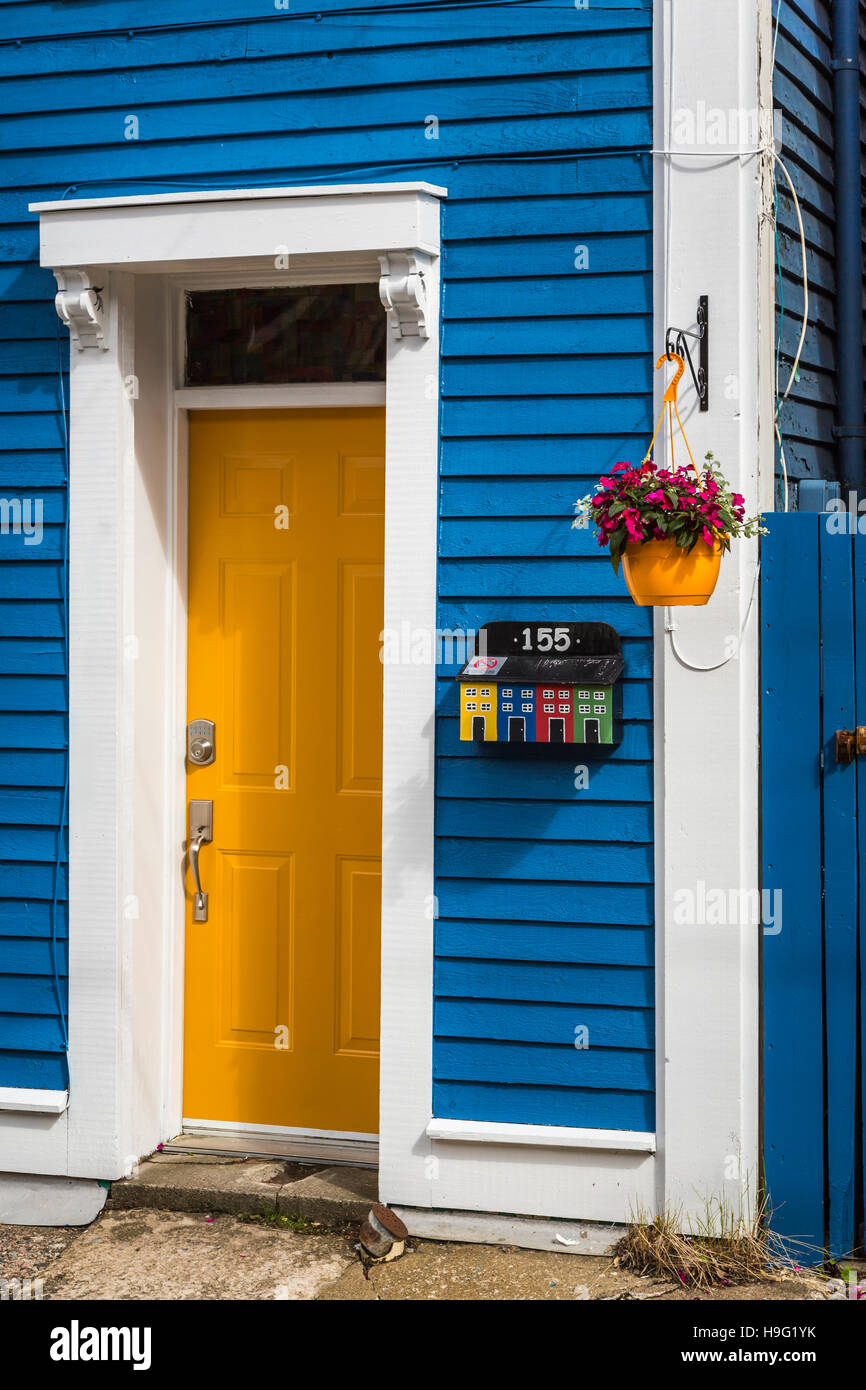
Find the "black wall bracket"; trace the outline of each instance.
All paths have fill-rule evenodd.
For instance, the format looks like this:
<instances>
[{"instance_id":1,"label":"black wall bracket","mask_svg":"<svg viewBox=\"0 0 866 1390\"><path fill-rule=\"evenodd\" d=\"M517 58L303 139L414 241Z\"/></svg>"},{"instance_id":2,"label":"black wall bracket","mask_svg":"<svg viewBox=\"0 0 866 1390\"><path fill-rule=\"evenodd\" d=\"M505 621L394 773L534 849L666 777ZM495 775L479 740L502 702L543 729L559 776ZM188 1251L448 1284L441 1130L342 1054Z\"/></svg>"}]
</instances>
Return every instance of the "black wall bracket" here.
<instances>
[{"instance_id":1,"label":"black wall bracket","mask_svg":"<svg viewBox=\"0 0 866 1390\"><path fill-rule=\"evenodd\" d=\"M665 351L669 356L673 351L686 358L699 400L700 412L709 411L709 327L708 296L703 295L699 297L696 320L697 332L668 326L665 337ZM687 341L688 337L695 340L699 343L699 364L696 372Z\"/></svg>"}]
</instances>

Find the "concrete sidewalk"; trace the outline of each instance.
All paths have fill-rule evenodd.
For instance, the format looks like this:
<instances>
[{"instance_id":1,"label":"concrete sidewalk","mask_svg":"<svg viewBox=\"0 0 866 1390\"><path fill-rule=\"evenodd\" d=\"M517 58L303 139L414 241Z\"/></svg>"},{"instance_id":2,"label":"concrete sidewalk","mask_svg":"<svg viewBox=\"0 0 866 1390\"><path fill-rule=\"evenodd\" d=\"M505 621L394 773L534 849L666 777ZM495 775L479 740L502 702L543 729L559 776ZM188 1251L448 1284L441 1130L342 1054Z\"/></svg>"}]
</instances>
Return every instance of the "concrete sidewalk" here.
<instances>
[{"instance_id":1,"label":"concrete sidewalk","mask_svg":"<svg viewBox=\"0 0 866 1390\"><path fill-rule=\"evenodd\" d=\"M0 1226L0 1279L41 1279L41 1296L49 1300L148 1300L497 1301L592 1300L653 1301L798 1300L828 1296L828 1280L805 1272L772 1282L701 1291L623 1272L609 1256L580 1254L574 1249L520 1248L504 1243L467 1243L410 1237L403 1258L365 1268L358 1256L358 1226L378 1196L375 1170L349 1167L318 1167L282 1160L171 1153L157 1153L141 1163L135 1177L113 1184L107 1207L90 1227L60 1229Z\"/></svg>"},{"instance_id":2,"label":"concrete sidewalk","mask_svg":"<svg viewBox=\"0 0 866 1390\"><path fill-rule=\"evenodd\" d=\"M139 1208L105 1210L90 1227L75 1231L63 1252L53 1259L56 1242L45 1244L45 1263L37 1268L28 1227L0 1227L0 1280L27 1277L41 1279L41 1295L45 1300L300 1301L562 1301L585 1300L658 1301L801 1300L826 1296L828 1280L806 1274L768 1283L700 1292L622 1272L610 1258L493 1246L410 1240L403 1258L365 1269L357 1258L355 1225L335 1229L278 1216L268 1218Z\"/></svg>"},{"instance_id":3,"label":"concrete sidewalk","mask_svg":"<svg viewBox=\"0 0 866 1390\"><path fill-rule=\"evenodd\" d=\"M827 1297L828 1279L805 1273L772 1282L701 1291L627 1274L610 1258L514 1248L507 1245L473 1245L410 1239L402 1259L365 1269L357 1256L355 1223L337 1229L278 1215L269 1217L137 1209L106 1209L92 1225L70 1234L63 1252L55 1258L58 1240L42 1244L44 1263L33 1257L35 1242L30 1227L0 1226L0 1280L37 1279L31 1296L53 1301L166 1301L514 1301L777 1301Z\"/></svg>"}]
</instances>

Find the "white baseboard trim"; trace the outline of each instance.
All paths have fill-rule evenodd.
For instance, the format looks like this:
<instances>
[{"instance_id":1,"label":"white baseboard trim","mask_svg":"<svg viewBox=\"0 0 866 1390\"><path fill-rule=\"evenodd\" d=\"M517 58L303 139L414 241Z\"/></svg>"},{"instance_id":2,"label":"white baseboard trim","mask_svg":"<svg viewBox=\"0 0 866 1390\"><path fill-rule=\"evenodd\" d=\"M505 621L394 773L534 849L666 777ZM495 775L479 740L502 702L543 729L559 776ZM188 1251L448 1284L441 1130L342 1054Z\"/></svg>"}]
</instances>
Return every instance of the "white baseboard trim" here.
<instances>
[{"instance_id":1,"label":"white baseboard trim","mask_svg":"<svg viewBox=\"0 0 866 1390\"><path fill-rule=\"evenodd\" d=\"M461 1142L504 1144L626 1152L656 1153L655 1133L490 1122L440 1119L434 1118L427 1125L426 1134L431 1139Z\"/></svg>"},{"instance_id":2,"label":"white baseboard trim","mask_svg":"<svg viewBox=\"0 0 866 1390\"><path fill-rule=\"evenodd\" d=\"M56 1090L7 1087L0 1087L0 1111L13 1111L59 1115L67 1109L69 1095L68 1090Z\"/></svg>"},{"instance_id":3,"label":"white baseboard trim","mask_svg":"<svg viewBox=\"0 0 866 1390\"><path fill-rule=\"evenodd\" d=\"M411 1235L428 1239L499 1245L512 1245L520 1248L543 1250L565 1254L590 1255L610 1255L614 1245L627 1231L623 1225L551 1220L461 1211L451 1211L397 1206L392 1208L406 1225Z\"/></svg>"}]
</instances>

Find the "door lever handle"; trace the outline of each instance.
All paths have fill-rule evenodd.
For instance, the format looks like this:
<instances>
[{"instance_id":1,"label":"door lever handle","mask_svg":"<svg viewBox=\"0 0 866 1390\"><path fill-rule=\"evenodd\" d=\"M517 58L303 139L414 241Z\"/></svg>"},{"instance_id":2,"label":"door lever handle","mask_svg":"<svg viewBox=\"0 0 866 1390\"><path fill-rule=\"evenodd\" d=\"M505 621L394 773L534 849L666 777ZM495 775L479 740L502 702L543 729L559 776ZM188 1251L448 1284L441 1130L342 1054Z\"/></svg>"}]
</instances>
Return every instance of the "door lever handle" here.
<instances>
[{"instance_id":1,"label":"door lever handle","mask_svg":"<svg viewBox=\"0 0 866 1390\"><path fill-rule=\"evenodd\" d=\"M202 888L200 869L200 853L202 844L212 842L212 815L213 801L191 800L189 810L190 833L189 837L188 858L195 888L193 921L204 922L208 920L208 895Z\"/></svg>"},{"instance_id":2,"label":"door lever handle","mask_svg":"<svg viewBox=\"0 0 866 1390\"><path fill-rule=\"evenodd\" d=\"M189 850L189 860L195 886L194 911L194 921L206 921L208 914L208 896L202 889L200 873L199 858L201 846L205 841L205 827L199 827L195 836L190 843Z\"/></svg>"}]
</instances>

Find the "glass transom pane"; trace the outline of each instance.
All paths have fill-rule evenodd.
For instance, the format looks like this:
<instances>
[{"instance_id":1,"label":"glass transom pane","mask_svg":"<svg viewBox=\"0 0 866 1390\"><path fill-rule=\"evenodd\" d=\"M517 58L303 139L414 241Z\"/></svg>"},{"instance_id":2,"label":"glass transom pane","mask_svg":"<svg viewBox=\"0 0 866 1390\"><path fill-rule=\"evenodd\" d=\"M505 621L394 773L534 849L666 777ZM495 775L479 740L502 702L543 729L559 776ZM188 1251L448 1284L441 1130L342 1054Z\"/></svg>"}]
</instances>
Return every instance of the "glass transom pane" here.
<instances>
[{"instance_id":1,"label":"glass transom pane","mask_svg":"<svg viewBox=\"0 0 866 1390\"><path fill-rule=\"evenodd\" d=\"M335 382L368 382L385 380L386 332L387 322L375 282L301 287L191 291L187 293L185 378L186 386Z\"/></svg>"}]
</instances>

